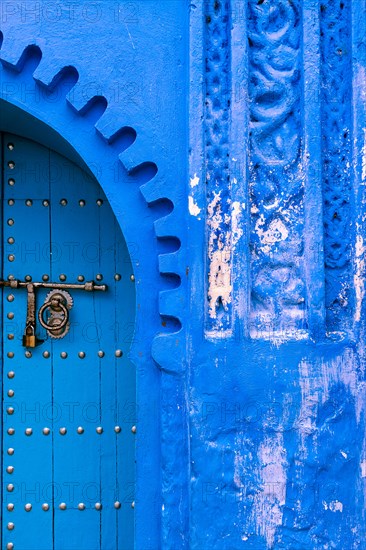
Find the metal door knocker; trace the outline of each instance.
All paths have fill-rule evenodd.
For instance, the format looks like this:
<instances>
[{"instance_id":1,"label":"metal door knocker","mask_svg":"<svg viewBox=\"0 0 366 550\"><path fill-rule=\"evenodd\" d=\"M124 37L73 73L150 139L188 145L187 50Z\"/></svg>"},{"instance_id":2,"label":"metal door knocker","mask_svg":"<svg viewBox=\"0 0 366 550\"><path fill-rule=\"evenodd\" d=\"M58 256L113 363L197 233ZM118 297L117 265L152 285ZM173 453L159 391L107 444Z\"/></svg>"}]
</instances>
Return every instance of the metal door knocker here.
<instances>
[{"instance_id":1,"label":"metal door knocker","mask_svg":"<svg viewBox=\"0 0 366 550\"><path fill-rule=\"evenodd\" d=\"M49 335L54 338L63 338L68 332L70 327L69 318L69 312L73 306L73 300L70 294L65 291L59 290L54 292L50 292L46 297L45 302L41 307L38 313L38 318L42 327L46 329ZM44 319L44 315L47 309L49 313L46 322Z\"/></svg>"}]
</instances>

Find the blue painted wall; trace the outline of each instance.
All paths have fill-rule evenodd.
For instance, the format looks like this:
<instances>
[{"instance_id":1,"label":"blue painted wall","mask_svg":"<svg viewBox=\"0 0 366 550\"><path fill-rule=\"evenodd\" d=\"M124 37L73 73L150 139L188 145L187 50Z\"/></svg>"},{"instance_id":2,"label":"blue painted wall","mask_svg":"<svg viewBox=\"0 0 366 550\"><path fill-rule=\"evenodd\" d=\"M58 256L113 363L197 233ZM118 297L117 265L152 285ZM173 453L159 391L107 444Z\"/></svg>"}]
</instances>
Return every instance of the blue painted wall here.
<instances>
[{"instance_id":1,"label":"blue painted wall","mask_svg":"<svg viewBox=\"0 0 366 550\"><path fill-rule=\"evenodd\" d=\"M111 203L129 246L136 277L136 339L130 354L137 367L138 415L136 508L136 547L140 549L177 548L249 548L338 549L366 548L364 524L364 482L366 475L364 431L364 283L365 271L364 218L365 1L318 0L246 0L88 2L1 2L2 49L0 129L16 132L10 125L19 125L30 138L35 126L51 142L56 131L97 177Z\"/></svg>"}]
</instances>

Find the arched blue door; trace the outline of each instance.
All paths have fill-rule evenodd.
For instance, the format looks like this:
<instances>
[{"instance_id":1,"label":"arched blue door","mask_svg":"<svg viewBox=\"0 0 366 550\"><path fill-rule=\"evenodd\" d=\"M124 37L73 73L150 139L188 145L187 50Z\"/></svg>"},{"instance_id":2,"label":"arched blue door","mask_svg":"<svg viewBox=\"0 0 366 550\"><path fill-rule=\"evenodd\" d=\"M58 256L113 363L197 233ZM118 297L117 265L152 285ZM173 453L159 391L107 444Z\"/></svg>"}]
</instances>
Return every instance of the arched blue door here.
<instances>
[{"instance_id":1,"label":"arched blue door","mask_svg":"<svg viewBox=\"0 0 366 550\"><path fill-rule=\"evenodd\" d=\"M2 266L2 289L3 411L2 460L2 548L30 550L132 549L134 536L135 412L135 372L128 358L128 350L133 337L135 297L131 263L122 234L110 207L97 182L79 167L57 153L29 140L14 135L2 134L3 261ZM45 302L42 319L45 324L59 327L69 313L69 323L59 330L48 331L41 326L37 313ZM33 296L36 296L35 319L29 321ZM92 282L107 289L98 290L85 283ZM55 291L60 301L51 303ZM65 285L80 285L70 289ZM28 323L28 335L23 336Z\"/></svg>"}]
</instances>

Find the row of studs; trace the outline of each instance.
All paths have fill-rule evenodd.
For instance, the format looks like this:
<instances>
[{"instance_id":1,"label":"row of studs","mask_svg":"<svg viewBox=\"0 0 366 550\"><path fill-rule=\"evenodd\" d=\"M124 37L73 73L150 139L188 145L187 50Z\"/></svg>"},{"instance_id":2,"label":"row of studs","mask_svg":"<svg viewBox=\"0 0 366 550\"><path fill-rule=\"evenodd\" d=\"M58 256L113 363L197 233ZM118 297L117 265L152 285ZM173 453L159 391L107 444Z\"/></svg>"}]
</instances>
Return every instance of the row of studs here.
<instances>
[{"instance_id":1,"label":"row of studs","mask_svg":"<svg viewBox=\"0 0 366 550\"><path fill-rule=\"evenodd\" d=\"M13 474L14 470L14 466L10 465L5 469L8 474ZM14 448L10 447L7 449L7 453L9 456L13 456L15 452ZM15 376L15 371L9 371L7 375L9 379L13 379ZM14 412L14 407L7 407L7 415L12 415ZM7 432L9 436L15 434L15 428L8 428ZM11 484L7 484L7 491L11 493L14 489L14 486ZM14 523L8 522L7 526L8 530L14 530ZM8 389L8 397L13 397L15 394L14 390ZM14 313L9 312L6 316L10 319L14 319ZM13 543L8 543L6 548L14 548ZM8 241L10 244L14 244L14 239L9 237ZM11 352L9 352L7 356L11 358L15 355ZM14 300L14 297L10 298L10 300L8 295L8 301L11 302ZM8 338L11 340L13 335L8 334ZM8 506L8 510L10 510L9 505Z\"/></svg>"},{"instance_id":2,"label":"row of studs","mask_svg":"<svg viewBox=\"0 0 366 550\"><path fill-rule=\"evenodd\" d=\"M13 456L15 452L14 448L8 448L6 453L10 456ZM46 427L47 428L43 428L42 432L44 435L48 435L51 433L51 429ZM15 429L10 427L7 431L8 435L15 435ZM59 433L64 436L67 432L67 428L60 428ZM81 434L85 431L83 427L77 427L77 433ZM95 431L99 434L103 434L103 428L99 426ZM120 433L122 429L117 425L114 429L115 433ZM135 434L137 431L136 425L131 428L131 432ZM26 435L31 435L33 432L31 428L26 429L32 431Z\"/></svg>"},{"instance_id":3,"label":"row of studs","mask_svg":"<svg viewBox=\"0 0 366 550\"><path fill-rule=\"evenodd\" d=\"M7 529L12 532L15 528L14 522L7 522ZM31 503L27 503L24 507L26 512L30 512L33 507ZM48 503L42 503L42 511L47 511L51 508ZM81 512L87 508L84 503L79 503L77 507ZM114 504L114 509L121 509L122 505L118 500ZM102 510L102 504L98 502L99 503L95 503L94 508L99 511ZM63 511L67 509L66 503L60 503L59 509ZM6 548L9 550L14 550L14 543L8 543ZM8 511L13 511L15 507L11 502L7 506ZM131 502L131 508L135 508L135 502Z\"/></svg>"},{"instance_id":4,"label":"row of studs","mask_svg":"<svg viewBox=\"0 0 366 550\"><path fill-rule=\"evenodd\" d=\"M63 282L67 280L67 276L64 274L59 275L59 281ZM97 281L103 281L103 275L98 273L95 277ZM46 274L42 275L42 280L45 282L49 281L50 277ZM82 275L78 275L77 280L80 282L84 282L86 278ZM8 255L8 260L11 262L15 260L15 255L13 254ZM115 274L114 279L119 282L122 278L120 274ZM32 276L26 274L25 281L30 282L32 281ZM15 239L11 237L8 240L9 244L15 244ZM10 275L6 278L10 281L15 279L14 275ZM135 279L133 275L131 275L130 278L131 281L134 281Z\"/></svg>"},{"instance_id":5,"label":"row of studs","mask_svg":"<svg viewBox=\"0 0 366 550\"><path fill-rule=\"evenodd\" d=\"M60 281L66 281L67 279L66 274L62 274L58 277ZM8 244L14 244L15 242L14 237L8 237ZM8 255L8 260L11 262L15 260L15 256L12 254ZM80 275L77 277L78 281L82 282L85 280L85 276ZM11 227L15 223L13 219L8 219L7 222ZM97 273L96 280L103 280L103 275ZM121 275L116 273L114 277L117 281L121 280ZM49 281L49 276L46 274L41 277L45 281ZM30 275L25 276L25 280L30 281L33 279ZM135 281L134 275L130 276L131 281ZM48 201L44 201L44 205L48 207ZM10 280L14 278L13 276L9 275L8 278ZM14 203L13 199L10 199L9 203L10 202ZM31 203L33 201L29 200L25 202Z\"/></svg>"},{"instance_id":6,"label":"row of studs","mask_svg":"<svg viewBox=\"0 0 366 550\"><path fill-rule=\"evenodd\" d=\"M15 378L15 372L13 371L9 371L7 375L8 378L11 379Z\"/></svg>"},{"instance_id":7,"label":"row of studs","mask_svg":"<svg viewBox=\"0 0 366 550\"><path fill-rule=\"evenodd\" d=\"M67 280L67 276L64 274L59 275L59 280L63 282ZM84 282L85 281L85 277L83 275L79 275L76 279L80 282ZM119 274L115 274L113 278L117 281L120 281L123 277ZM49 275L45 274L42 276L42 280L46 282L50 279ZM102 274L97 274L96 276L96 280L100 281L104 279ZM8 240L9 245L10 244L14 244L15 243L15 239L11 236ZM30 282L32 281L32 276L28 275L25 276L25 281ZM12 275L10 275L7 277L9 281L14 280L16 278ZM130 280L134 283L135 279L134 275L130 275Z\"/></svg>"},{"instance_id":8,"label":"row of studs","mask_svg":"<svg viewBox=\"0 0 366 550\"><path fill-rule=\"evenodd\" d=\"M15 528L15 525L12 521L7 523L7 529L12 532ZM32 509L32 504L29 503L24 506L25 512L30 512ZM42 511L48 511L50 507L48 503L42 503ZM78 503L78 510L82 511L86 509L86 505L83 503ZM7 550L14 550L14 544L10 542L6 545ZM99 511L102 509L102 504L98 502L99 503L95 503L94 508ZM122 505L118 500L114 504L114 509L120 509ZM66 510L67 508L66 503L62 503L58 506L60 510ZM14 511L14 504L10 503L6 506L9 511ZM135 508L135 502L131 502L131 508Z\"/></svg>"},{"instance_id":9,"label":"row of studs","mask_svg":"<svg viewBox=\"0 0 366 550\"><path fill-rule=\"evenodd\" d=\"M7 163L9 170L14 170L17 164L11 160ZM7 183L11 186L14 186L16 182L14 178L9 178ZM33 201L30 198L25 201L26 206L30 207L33 205ZM86 206L86 201L83 199L79 199L79 206L82 207ZM12 199L8 199L8 206L14 206L16 200ZM61 199L59 203L63 206L66 206L68 203L67 199ZM50 201L45 199L42 203L44 207L49 207ZM103 206L103 199L97 199L96 202L97 206ZM11 142L7 145L9 150L13 150L14 146Z\"/></svg>"},{"instance_id":10,"label":"row of studs","mask_svg":"<svg viewBox=\"0 0 366 550\"><path fill-rule=\"evenodd\" d=\"M7 225L12 226L15 224L15 220L12 218L8 218L7 221Z\"/></svg>"},{"instance_id":11,"label":"row of studs","mask_svg":"<svg viewBox=\"0 0 366 550\"><path fill-rule=\"evenodd\" d=\"M46 427L41 430L44 435L49 435L51 432L51 428ZM66 435L67 431L67 427L61 427L58 432L62 435ZM25 435L30 436L34 433L32 428L26 428ZM76 430L77 433L81 435L85 432L84 427L80 426ZM104 431L103 427L98 426L95 430L97 434L102 434ZM9 436L10 435L15 435L15 428L8 428L7 432ZM122 429L120 426L114 426L114 433L121 433ZM7 412L10 416L14 413L14 409L8 407ZM132 426L131 432L135 434L137 430L136 426Z\"/></svg>"},{"instance_id":12,"label":"row of studs","mask_svg":"<svg viewBox=\"0 0 366 550\"><path fill-rule=\"evenodd\" d=\"M116 358L120 358L124 355L123 354L122 350L116 350L114 354ZM60 353L60 358L65 359L68 357L68 353L64 351ZM9 359L13 359L15 357L15 353L13 352L7 352L7 356ZM80 359L84 359L86 357L86 353L84 352L80 352L79 351L78 356ZM27 350L24 354L26 358L31 358L33 353ZM97 354L99 358L103 358L105 356L105 352L100 350ZM46 351L42 353L44 358L49 358L50 356L50 351ZM10 340L14 339L14 336L15 335L11 334L7 336Z\"/></svg>"},{"instance_id":13,"label":"row of studs","mask_svg":"<svg viewBox=\"0 0 366 550\"><path fill-rule=\"evenodd\" d=\"M17 164L11 160L7 163L9 170L14 170ZM13 177L8 179L8 184L11 186L15 185L15 181ZM13 143L8 143L7 148L11 151L13 151L15 147ZM63 206L67 205L67 199L61 199L59 203ZM103 202L103 199L99 199L95 202L98 206L102 206ZM33 202L29 199L24 202L28 206L32 206ZM86 203L86 201L81 199L78 204L83 207ZM14 204L14 200L9 198L8 203L12 207ZM45 207L49 206L49 201L44 199L43 204Z\"/></svg>"},{"instance_id":14,"label":"row of studs","mask_svg":"<svg viewBox=\"0 0 366 550\"><path fill-rule=\"evenodd\" d=\"M29 207L33 206L33 200L31 199L27 199L23 201L27 207ZM42 201L42 205L47 208L50 204L50 201L46 199ZM68 203L67 199L62 199L58 202L63 206L67 206ZM80 207L84 207L86 205L86 201L84 199L80 199L79 201L79 205ZM14 206L16 201L15 199L8 199L8 205L10 206ZM13 177L8 180L8 184L12 186L15 185L15 181ZM97 199L96 202L97 206L102 206L103 204L103 200L101 199ZM19 203L19 198L18 201Z\"/></svg>"},{"instance_id":15,"label":"row of studs","mask_svg":"<svg viewBox=\"0 0 366 550\"><path fill-rule=\"evenodd\" d=\"M33 509L33 505L31 503L27 503L24 507L25 511L29 512ZM79 503L77 507L80 512L88 508L84 503ZM50 505L47 503L42 503L41 507L43 511L47 511L50 509ZM12 502L7 505L7 510L11 512L15 510L15 506ZM103 506L100 502L94 503L94 508L97 510L101 510ZM122 503L117 500L114 504L114 509L121 509ZM59 506L60 511L68 509L66 503L62 502ZM130 504L131 508L135 508L135 501Z\"/></svg>"}]
</instances>

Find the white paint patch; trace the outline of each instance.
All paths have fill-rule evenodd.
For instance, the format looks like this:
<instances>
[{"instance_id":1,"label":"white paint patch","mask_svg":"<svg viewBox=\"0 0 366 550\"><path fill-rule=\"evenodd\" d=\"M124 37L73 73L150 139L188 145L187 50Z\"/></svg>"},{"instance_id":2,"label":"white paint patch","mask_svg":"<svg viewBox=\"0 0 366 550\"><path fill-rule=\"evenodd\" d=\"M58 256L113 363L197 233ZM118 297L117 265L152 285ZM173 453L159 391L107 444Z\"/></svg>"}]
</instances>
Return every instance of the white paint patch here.
<instances>
[{"instance_id":1,"label":"white paint patch","mask_svg":"<svg viewBox=\"0 0 366 550\"><path fill-rule=\"evenodd\" d=\"M333 513L340 512L342 513L343 511L343 503L337 500L333 501L331 501L328 506L329 506L329 510L333 512Z\"/></svg>"},{"instance_id":2,"label":"white paint patch","mask_svg":"<svg viewBox=\"0 0 366 550\"><path fill-rule=\"evenodd\" d=\"M301 401L300 410L294 426L300 437L298 455L301 463L306 463L309 447L306 443L306 438L312 436L312 448L318 454L318 433L321 428L318 424L319 407L326 403L326 408L329 420L336 419L340 413L338 404L332 397L332 389L341 385L345 387L353 397L355 405L353 414L358 423L365 408L365 387L360 384L358 376L358 358L353 350L347 349L341 355L325 362L319 360L314 362L304 360L299 363L299 380L301 391ZM324 509L329 509L333 512L342 512L343 504L336 500L331 503L323 503ZM366 478L366 461L364 453L360 462L360 478ZM344 459L348 459L348 451L339 450ZM300 479L302 475L301 468L298 474Z\"/></svg>"},{"instance_id":3,"label":"white paint patch","mask_svg":"<svg viewBox=\"0 0 366 550\"><path fill-rule=\"evenodd\" d=\"M286 498L286 485L287 481L286 474L286 452L283 446L283 436L280 432L272 437L268 437L261 445L259 449L259 461L261 465L261 469L259 473L262 483L262 491L256 494L254 501L254 515L253 519L255 523L257 534L265 537L269 549L273 547L276 530L278 526L282 525L283 509Z\"/></svg>"},{"instance_id":4,"label":"white paint patch","mask_svg":"<svg viewBox=\"0 0 366 550\"><path fill-rule=\"evenodd\" d=\"M244 205L241 205L239 201L237 201L232 203L232 213L231 218L232 218L231 222L232 226L232 244L234 249L239 240L243 235L243 230L240 225L242 208L244 208Z\"/></svg>"},{"instance_id":5,"label":"white paint patch","mask_svg":"<svg viewBox=\"0 0 366 550\"><path fill-rule=\"evenodd\" d=\"M232 203L230 200L227 201L230 206L230 212L222 213L221 196L221 192L214 193L214 197L208 206L208 220L209 236L208 251L210 263L209 276L209 286L208 295L210 300L209 313L211 318L217 318L217 306L220 301L225 311L228 311L228 306L232 301L232 283L231 260L237 244L243 234L241 220L242 210L246 206L237 201ZM218 230L222 231L217 237Z\"/></svg>"},{"instance_id":6,"label":"white paint patch","mask_svg":"<svg viewBox=\"0 0 366 550\"><path fill-rule=\"evenodd\" d=\"M365 182L366 178L366 130L365 128L363 129L364 133L364 143L362 149L362 182Z\"/></svg>"},{"instance_id":7,"label":"white paint patch","mask_svg":"<svg viewBox=\"0 0 366 550\"><path fill-rule=\"evenodd\" d=\"M201 210L195 202L193 197L191 196L188 197L189 201L189 205L188 203L189 209L189 211L191 215L196 217L200 214Z\"/></svg>"},{"instance_id":8,"label":"white paint patch","mask_svg":"<svg viewBox=\"0 0 366 550\"><path fill-rule=\"evenodd\" d=\"M354 284L356 295L356 305L354 317L355 321L358 322L360 321L362 304L365 294L365 282L364 278L365 262L365 258L366 246L365 248L362 235L359 232L356 237L355 261L356 267L354 278ZM358 223L357 225L357 231L361 231Z\"/></svg>"},{"instance_id":9,"label":"white paint patch","mask_svg":"<svg viewBox=\"0 0 366 550\"><path fill-rule=\"evenodd\" d=\"M272 210L279 209L279 206L280 202L278 198L278 197L271 203L263 205L265 210L269 211Z\"/></svg>"},{"instance_id":10,"label":"white paint patch","mask_svg":"<svg viewBox=\"0 0 366 550\"><path fill-rule=\"evenodd\" d=\"M225 240L218 240L218 249L211 252L210 259L209 282L209 290L208 294L210 299L210 303L209 312L211 317L214 318L218 315L216 309L220 299L225 311L228 311L228 306L231 302L232 296L231 271L231 253L229 243L225 242Z\"/></svg>"},{"instance_id":11,"label":"white paint patch","mask_svg":"<svg viewBox=\"0 0 366 550\"><path fill-rule=\"evenodd\" d=\"M339 293L338 297L339 301L342 306L342 307L346 307L348 304L348 294L349 288L347 283L342 283L342 287Z\"/></svg>"},{"instance_id":12,"label":"white paint patch","mask_svg":"<svg viewBox=\"0 0 366 550\"><path fill-rule=\"evenodd\" d=\"M200 182L199 176L198 178L197 174L194 174L194 177L190 179L190 184L191 188L193 188L199 185L199 180Z\"/></svg>"},{"instance_id":13,"label":"white paint patch","mask_svg":"<svg viewBox=\"0 0 366 550\"><path fill-rule=\"evenodd\" d=\"M265 253L269 253L272 246L279 242L287 239L289 234L287 229L285 225L281 219L275 219L271 221L269 225L267 230L262 229L265 224L265 218L263 214L261 214L256 223L255 229L260 240L263 245L264 245L263 250Z\"/></svg>"},{"instance_id":14,"label":"white paint patch","mask_svg":"<svg viewBox=\"0 0 366 550\"><path fill-rule=\"evenodd\" d=\"M306 439L309 435L313 434L316 430L316 423L319 400L319 392L312 371L312 364L305 361L301 361L299 366L300 376L299 380L301 391L301 404L298 418L296 420L295 424L301 439L301 451L305 457L307 452Z\"/></svg>"},{"instance_id":15,"label":"white paint patch","mask_svg":"<svg viewBox=\"0 0 366 550\"><path fill-rule=\"evenodd\" d=\"M223 228L225 218L223 215L221 205L221 191L217 193L214 192L214 196L208 206L207 213L207 221L209 232L208 253L210 262L209 271L209 283L208 296L210 301L209 310L209 314L211 318L217 318L217 306L220 300L225 311L228 311L228 306L231 302L232 296L231 271L231 231L222 231L217 238L217 230Z\"/></svg>"},{"instance_id":16,"label":"white paint patch","mask_svg":"<svg viewBox=\"0 0 366 550\"><path fill-rule=\"evenodd\" d=\"M242 456L239 451L235 451L234 468L234 482L237 488L241 489L242 488L241 473L244 469L244 461Z\"/></svg>"}]
</instances>

